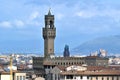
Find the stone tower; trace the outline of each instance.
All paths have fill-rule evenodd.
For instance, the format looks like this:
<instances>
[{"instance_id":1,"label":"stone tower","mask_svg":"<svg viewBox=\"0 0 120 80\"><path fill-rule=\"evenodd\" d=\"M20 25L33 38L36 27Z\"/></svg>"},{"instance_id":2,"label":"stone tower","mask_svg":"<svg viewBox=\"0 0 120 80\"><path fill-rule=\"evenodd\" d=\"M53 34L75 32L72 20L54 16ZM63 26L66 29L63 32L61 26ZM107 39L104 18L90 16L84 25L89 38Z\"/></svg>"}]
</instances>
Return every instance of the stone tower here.
<instances>
[{"instance_id":1,"label":"stone tower","mask_svg":"<svg viewBox=\"0 0 120 80\"><path fill-rule=\"evenodd\" d=\"M56 29L54 25L54 15L51 14L50 9L47 15L45 15L45 28L44 26L43 31L44 45L44 57L49 57L53 55L54 55L54 40L56 36Z\"/></svg>"}]
</instances>

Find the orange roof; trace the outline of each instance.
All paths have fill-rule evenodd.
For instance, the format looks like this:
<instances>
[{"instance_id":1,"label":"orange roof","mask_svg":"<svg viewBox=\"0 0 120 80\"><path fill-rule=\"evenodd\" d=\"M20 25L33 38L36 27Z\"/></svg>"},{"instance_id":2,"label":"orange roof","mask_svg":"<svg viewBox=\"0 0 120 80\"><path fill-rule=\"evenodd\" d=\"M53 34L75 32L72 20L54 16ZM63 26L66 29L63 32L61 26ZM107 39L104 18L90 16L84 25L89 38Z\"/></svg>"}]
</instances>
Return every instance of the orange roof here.
<instances>
[{"instance_id":1,"label":"orange roof","mask_svg":"<svg viewBox=\"0 0 120 80\"><path fill-rule=\"evenodd\" d=\"M96 72L92 71L67 71L59 73L62 75L120 75L120 71L94 71Z\"/></svg>"},{"instance_id":2,"label":"orange roof","mask_svg":"<svg viewBox=\"0 0 120 80\"><path fill-rule=\"evenodd\" d=\"M106 67L100 66L87 66L87 70L92 71L97 70L101 70L105 68Z\"/></svg>"},{"instance_id":3,"label":"orange roof","mask_svg":"<svg viewBox=\"0 0 120 80\"><path fill-rule=\"evenodd\" d=\"M87 70L83 71L71 71L73 70L69 71L65 71L60 74L65 75L120 75L120 67L116 67L118 68L116 69L117 68L112 69L112 68L108 66L109 67L97 66L86 66ZM119 70L117 69L119 68Z\"/></svg>"},{"instance_id":4,"label":"orange roof","mask_svg":"<svg viewBox=\"0 0 120 80\"><path fill-rule=\"evenodd\" d=\"M58 67L60 70L65 71L65 68L67 67L63 66L55 66Z\"/></svg>"},{"instance_id":5,"label":"orange roof","mask_svg":"<svg viewBox=\"0 0 120 80\"><path fill-rule=\"evenodd\" d=\"M53 62L49 61L45 61L44 60L43 65L53 65Z\"/></svg>"}]
</instances>

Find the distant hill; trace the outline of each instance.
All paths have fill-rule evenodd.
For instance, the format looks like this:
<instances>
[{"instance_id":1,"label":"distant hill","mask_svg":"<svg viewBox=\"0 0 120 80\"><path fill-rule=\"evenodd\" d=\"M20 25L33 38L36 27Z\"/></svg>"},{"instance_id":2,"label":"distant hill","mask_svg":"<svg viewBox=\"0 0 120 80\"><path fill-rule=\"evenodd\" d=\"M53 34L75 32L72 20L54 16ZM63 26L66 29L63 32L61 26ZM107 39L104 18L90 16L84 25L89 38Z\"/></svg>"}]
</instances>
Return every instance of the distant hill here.
<instances>
[{"instance_id":1,"label":"distant hill","mask_svg":"<svg viewBox=\"0 0 120 80\"><path fill-rule=\"evenodd\" d=\"M113 53L118 54L120 54L120 35L117 35L115 36L103 37L99 38L89 41L86 42L78 46L71 50L71 53L76 53L82 55L88 55L92 52L98 51L100 49L105 49L108 53L109 54Z\"/></svg>"}]
</instances>

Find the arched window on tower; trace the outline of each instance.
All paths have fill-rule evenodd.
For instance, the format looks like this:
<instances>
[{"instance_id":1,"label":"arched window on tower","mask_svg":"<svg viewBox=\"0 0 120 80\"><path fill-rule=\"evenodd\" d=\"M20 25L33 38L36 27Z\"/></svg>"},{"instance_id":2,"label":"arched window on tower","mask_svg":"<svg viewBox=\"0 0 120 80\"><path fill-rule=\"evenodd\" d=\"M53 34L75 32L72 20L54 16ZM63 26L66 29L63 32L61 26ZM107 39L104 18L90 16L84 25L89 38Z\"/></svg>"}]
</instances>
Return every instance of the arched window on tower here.
<instances>
[{"instance_id":1,"label":"arched window on tower","mask_svg":"<svg viewBox=\"0 0 120 80\"><path fill-rule=\"evenodd\" d=\"M51 28L55 27L53 25L53 21L50 21L50 28Z\"/></svg>"}]
</instances>

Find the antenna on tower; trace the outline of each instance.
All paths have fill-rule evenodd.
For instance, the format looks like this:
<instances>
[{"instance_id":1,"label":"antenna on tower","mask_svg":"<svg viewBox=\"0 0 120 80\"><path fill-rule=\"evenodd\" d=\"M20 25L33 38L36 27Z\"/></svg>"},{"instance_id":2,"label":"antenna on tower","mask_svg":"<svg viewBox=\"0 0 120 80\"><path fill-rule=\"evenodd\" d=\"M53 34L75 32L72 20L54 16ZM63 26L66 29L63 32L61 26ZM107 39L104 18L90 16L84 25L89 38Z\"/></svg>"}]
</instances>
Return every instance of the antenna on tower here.
<instances>
[{"instance_id":1,"label":"antenna on tower","mask_svg":"<svg viewBox=\"0 0 120 80\"><path fill-rule=\"evenodd\" d=\"M51 8L49 8L48 16L49 15L51 15Z\"/></svg>"}]
</instances>

